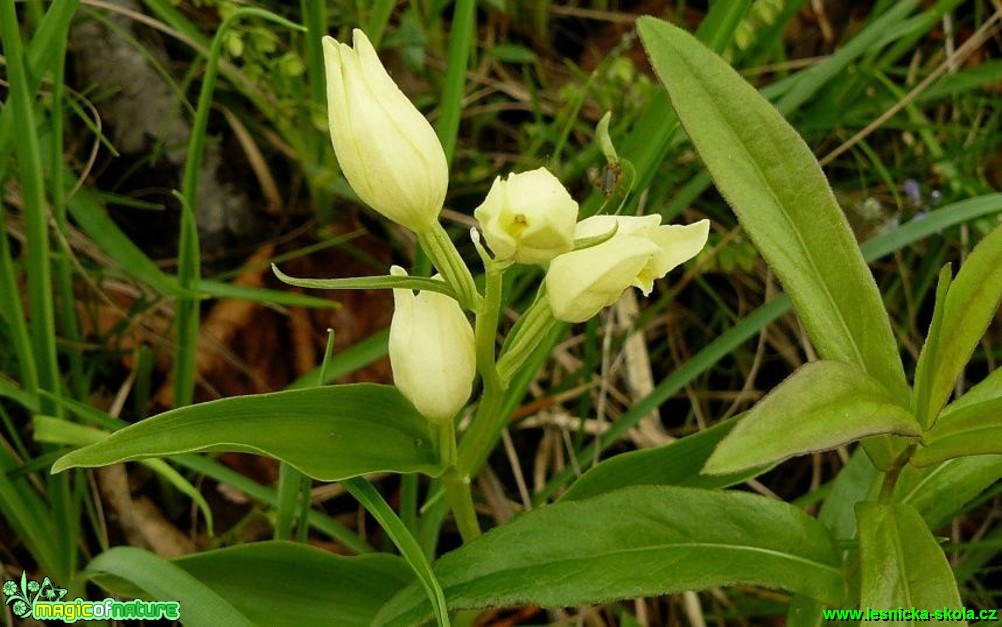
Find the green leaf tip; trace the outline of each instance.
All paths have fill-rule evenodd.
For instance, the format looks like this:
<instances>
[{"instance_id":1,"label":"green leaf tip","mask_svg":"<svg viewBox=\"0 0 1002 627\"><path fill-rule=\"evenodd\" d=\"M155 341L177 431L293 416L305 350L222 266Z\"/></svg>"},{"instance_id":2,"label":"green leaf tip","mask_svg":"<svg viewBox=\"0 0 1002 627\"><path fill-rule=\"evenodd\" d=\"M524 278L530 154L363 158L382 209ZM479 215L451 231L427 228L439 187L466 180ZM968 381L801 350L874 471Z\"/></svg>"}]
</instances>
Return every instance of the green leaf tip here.
<instances>
[{"instance_id":1,"label":"green leaf tip","mask_svg":"<svg viewBox=\"0 0 1002 627\"><path fill-rule=\"evenodd\" d=\"M816 361L801 367L759 402L720 443L705 465L702 472L715 475L740 472L754 468L781 462L793 456L831 449L872 435L891 434L915 437L921 435L921 427L911 413L896 402L896 398L878 381L853 364L834 361Z\"/></svg>"}]
</instances>

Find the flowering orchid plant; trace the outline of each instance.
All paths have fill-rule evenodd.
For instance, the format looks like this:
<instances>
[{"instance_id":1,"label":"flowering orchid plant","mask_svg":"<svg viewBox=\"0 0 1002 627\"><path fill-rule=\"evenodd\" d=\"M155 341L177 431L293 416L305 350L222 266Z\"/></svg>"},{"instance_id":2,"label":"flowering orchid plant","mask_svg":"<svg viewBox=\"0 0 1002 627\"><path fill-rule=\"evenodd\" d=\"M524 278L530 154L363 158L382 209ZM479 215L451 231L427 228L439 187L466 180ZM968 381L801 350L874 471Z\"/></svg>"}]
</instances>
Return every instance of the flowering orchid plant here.
<instances>
[{"instance_id":1,"label":"flowering orchid plant","mask_svg":"<svg viewBox=\"0 0 1002 627\"><path fill-rule=\"evenodd\" d=\"M469 481L498 438L506 417L497 410L500 396L531 353L558 322L585 322L613 303L632 285L649 295L655 281L697 254L707 241L709 226L707 219L686 227L660 226L660 216L628 217L596 216L577 222L579 207L565 187L545 168L497 177L482 204L473 213L481 225L471 233L486 275L483 295L476 289L470 268L438 222L449 181L444 153L433 129L390 78L363 31L353 31L353 47L326 36L324 40L331 138L343 174L361 199L386 218L414 232L439 271L450 294L420 292L414 297L406 280L394 286L395 310L390 332L389 352L396 386L415 407L445 433L438 440L451 505L467 540L480 534L467 489ZM494 345L500 311L502 273L513 264L548 264L539 296L498 357ZM480 372L484 391L467 437L479 442L461 461L451 458L454 420L469 400L475 373ZM339 287L345 282L302 281L280 274L284 281L297 285ZM406 277L404 270L395 267L390 276ZM473 327L465 318L464 309L474 314Z\"/></svg>"},{"instance_id":2,"label":"flowering orchid plant","mask_svg":"<svg viewBox=\"0 0 1002 627\"><path fill-rule=\"evenodd\" d=\"M210 566L241 564L240 558L293 556L337 577L355 593L342 607L364 607L344 624L415 625L432 619L449 625L449 610L527 603L554 608L745 583L791 592L790 625L821 624L822 607L961 607L950 565L928 525L942 510L924 504L956 490L937 470L963 456L974 460L949 474L970 498L1000 475L1002 370L948 405L951 389L1002 299L1002 228L985 237L955 277L944 267L929 333L910 386L886 311L863 256L813 154L780 113L711 50L678 27L643 17L638 30L681 123L720 190L784 286L820 358L804 366L743 415L663 447L620 455L577 477L559 502L531 510L483 534L470 486L501 437L518 396L511 394L519 377L532 371L569 324L588 322L634 287L646 295L673 269L693 258L707 243L710 221L666 226L659 215L619 216L621 205L588 217L557 177L545 168L499 175L474 213L478 226L469 232L478 259L464 259L440 221L448 185L448 161L432 127L391 79L364 33L354 30L352 46L324 38L330 135L342 173L362 203L413 234L439 274L422 278L393 265L386 276L343 279L302 279L275 272L287 284L322 289L393 289L395 307L387 345L395 385L324 385L180 408L119 431L57 460L53 470L204 450L254 451L283 461L278 501L302 478L341 482L377 520L403 556L320 557L300 545L278 544L178 563L211 580ZM859 442L851 484L837 483L818 520L792 504L726 488L761 475L791 456L839 447ZM363 476L377 471L431 477L425 504L400 517ZM536 295L498 346L504 277L516 264L538 268ZM431 563L440 526L450 510L464 544ZM606 116L595 134L610 165L630 171L612 147ZM788 302L777 298L753 316L779 316ZM726 341L748 339L740 325ZM596 438L596 451L613 438Z\"/></svg>"}]
</instances>

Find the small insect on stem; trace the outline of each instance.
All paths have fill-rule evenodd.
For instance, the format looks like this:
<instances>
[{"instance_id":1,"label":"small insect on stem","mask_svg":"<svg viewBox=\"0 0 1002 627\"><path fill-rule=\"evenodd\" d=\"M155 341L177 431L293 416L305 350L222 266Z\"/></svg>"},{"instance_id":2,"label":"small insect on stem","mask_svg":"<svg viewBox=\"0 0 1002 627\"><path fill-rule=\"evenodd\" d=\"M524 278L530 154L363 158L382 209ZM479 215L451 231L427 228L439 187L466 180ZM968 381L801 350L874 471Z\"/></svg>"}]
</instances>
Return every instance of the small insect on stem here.
<instances>
[{"instance_id":1,"label":"small insect on stem","mask_svg":"<svg viewBox=\"0 0 1002 627\"><path fill-rule=\"evenodd\" d=\"M613 162L606 165L603 172L603 188L602 190L605 197L609 197L612 193L617 185L621 176L622 170L618 163Z\"/></svg>"}]
</instances>

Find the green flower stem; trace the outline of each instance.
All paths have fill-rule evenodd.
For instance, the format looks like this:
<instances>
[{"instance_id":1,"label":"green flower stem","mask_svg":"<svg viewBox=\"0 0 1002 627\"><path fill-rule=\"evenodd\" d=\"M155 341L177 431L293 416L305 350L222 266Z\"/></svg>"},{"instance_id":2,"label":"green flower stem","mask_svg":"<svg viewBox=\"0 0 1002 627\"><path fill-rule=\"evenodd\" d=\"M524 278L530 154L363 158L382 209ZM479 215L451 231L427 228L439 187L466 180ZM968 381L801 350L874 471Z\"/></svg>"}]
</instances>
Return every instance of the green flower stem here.
<instances>
[{"instance_id":1,"label":"green flower stem","mask_svg":"<svg viewBox=\"0 0 1002 627\"><path fill-rule=\"evenodd\" d=\"M499 266L488 259L485 264L485 294L476 318L475 329L475 339L477 368L481 375L485 388L504 388L499 376L495 360L495 341L500 314L502 289L501 270Z\"/></svg>"},{"instance_id":2,"label":"green flower stem","mask_svg":"<svg viewBox=\"0 0 1002 627\"><path fill-rule=\"evenodd\" d=\"M523 366L531 355L556 324L549 301L545 293L541 293L513 330L510 341L503 352L498 362L497 369L500 377L503 382L509 381L516 371Z\"/></svg>"},{"instance_id":3,"label":"green flower stem","mask_svg":"<svg viewBox=\"0 0 1002 627\"><path fill-rule=\"evenodd\" d=\"M512 376L522 367L551 331L557 322L554 318L549 303L544 294L540 295L515 326L510 337L510 343L497 362L497 385L489 385L486 378L483 392L475 416L460 443L457 469L467 481L480 467L496 444L505 425L507 416L502 410L504 402L504 393Z\"/></svg>"},{"instance_id":4,"label":"green flower stem","mask_svg":"<svg viewBox=\"0 0 1002 627\"><path fill-rule=\"evenodd\" d=\"M452 241L440 223L436 221L431 228L417 234L418 240L423 250L430 258L447 283L455 290L459 302L464 309L475 312L479 310L482 299L477 290L471 273Z\"/></svg>"},{"instance_id":5,"label":"green flower stem","mask_svg":"<svg viewBox=\"0 0 1002 627\"><path fill-rule=\"evenodd\" d=\"M458 450L457 471L467 481L476 472L496 443L505 425L506 416L501 411L504 397L502 388L485 386L474 417L464 434Z\"/></svg>"},{"instance_id":6,"label":"green flower stem","mask_svg":"<svg viewBox=\"0 0 1002 627\"><path fill-rule=\"evenodd\" d=\"M494 345L501 304L501 268L485 258L486 276L485 297L476 321L475 335L477 362L483 382L483 391L474 418L464 436L459 450L458 469L461 477L468 483L471 475L479 465L474 460L482 459L494 445L500 432L495 426L503 420L500 411L507 380L500 375L495 361Z\"/></svg>"},{"instance_id":7,"label":"green flower stem","mask_svg":"<svg viewBox=\"0 0 1002 627\"><path fill-rule=\"evenodd\" d=\"M274 529L274 540L289 540L291 537L302 488L303 476L297 469L285 463L281 463L279 469L277 514Z\"/></svg>"},{"instance_id":8,"label":"green flower stem","mask_svg":"<svg viewBox=\"0 0 1002 627\"><path fill-rule=\"evenodd\" d=\"M464 543L475 539L481 535L481 530L478 523L470 489L469 479L460 474L458 469L454 466L447 469L441 477L445 491L447 500L451 508Z\"/></svg>"},{"instance_id":9,"label":"green flower stem","mask_svg":"<svg viewBox=\"0 0 1002 627\"><path fill-rule=\"evenodd\" d=\"M465 434L459 448L459 461L457 466L462 477L468 478L478 471L494 448L504 429L507 416L502 410L504 403L504 393L511 379L527 362L545 341L557 322L545 294L541 293L525 313L512 332L509 346L502 354L497 366L498 386L489 386L486 379L477 413Z\"/></svg>"},{"instance_id":10,"label":"green flower stem","mask_svg":"<svg viewBox=\"0 0 1002 627\"><path fill-rule=\"evenodd\" d=\"M433 437L435 438L435 444L442 468L448 468L454 466L456 462L456 448L453 422L451 420L443 422L431 422L430 425Z\"/></svg>"},{"instance_id":11,"label":"green flower stem","mask_svg":"<svg viewBox=\"0 0 1002 627\"><path fill-rule=\"evenodd\" d=\"M453 513L463 541L468 542L479 536L481 532L473 503L468 477L459 473L456 467L457 451L453 421L447 421L443 423L432 423L432 429L437 431L437 446L442 466L445 470L441 478L445 492L446 498Z\"/></svg>"}]
</instances>

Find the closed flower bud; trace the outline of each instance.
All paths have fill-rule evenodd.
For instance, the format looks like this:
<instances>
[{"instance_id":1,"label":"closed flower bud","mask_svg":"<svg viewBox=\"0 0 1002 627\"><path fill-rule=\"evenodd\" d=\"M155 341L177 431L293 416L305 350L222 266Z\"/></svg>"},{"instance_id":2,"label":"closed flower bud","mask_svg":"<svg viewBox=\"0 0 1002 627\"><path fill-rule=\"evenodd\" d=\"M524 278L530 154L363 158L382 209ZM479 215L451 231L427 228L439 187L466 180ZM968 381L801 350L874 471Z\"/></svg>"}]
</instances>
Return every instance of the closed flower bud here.
<instances>
[{"instance_id":1,"label":"closed flower bud","mask_svg":"<svg viewBox=\"0 0 1002 627\"><path fill-rule=\"evenodd\" d=\"M559 256L552 261L545 278L547 293L554 317L565 322L583 322L593 317L603 308L614 303L627 288L634 285L647 295L651 292L654 280L665 276L670 270L696 255L707 242L710 221L705 220L686 226L660 225L660 215L638 217L593 216L577 224L576 238L581 239L608 233L619 223L615 235L603 243Z\"/></svg>"},{"instance_id":2,"label":"closed flower bud","mask_svg":"<svg viewBox=\"0 0 1002 627\"><path fill-rule=\"evenodd\" d=\"M328 37L323 38L327 88L329 125L333 146L343 174L357 195L368 205L386 217L416 232L426 231L436 221L443 205L448 183L448 168L443 149L431 125L400 90L383 67L366 35L357 29L353 31L354 48Z\"/></svg>"},{"instance_id":3,"label":"closed flower bud","mask_svg":"<svg viewBox=\"0 0 1002 627\"><path fill-rule=\"evenodd\" d=\"M475 211L475 216L480 223L485 239L499 261L512 260L519 263L532 264L545 262L572 249L578 205L555 176L543 167L532 171L509 175L507 179L496 177L485 200Z\"/></svg>"},{"instance_id":4,"label":"closed flower bud","mask_svg":"<svg viewBox=\"0 0 1002 627\"><path fill-rule=\"evenodd\" d=\"M439 422L451 419L469 400L476 371L476 360L473 330L457 301L440 293L424 291L415 294L412 290L394 288L394 311L390 327L389 342L389 355L395 384L402 394L412 402L421 414L430 419ZM406 276L406 271L394 265L390 273L396 276Z\"/></svg>"}]
</instances>

